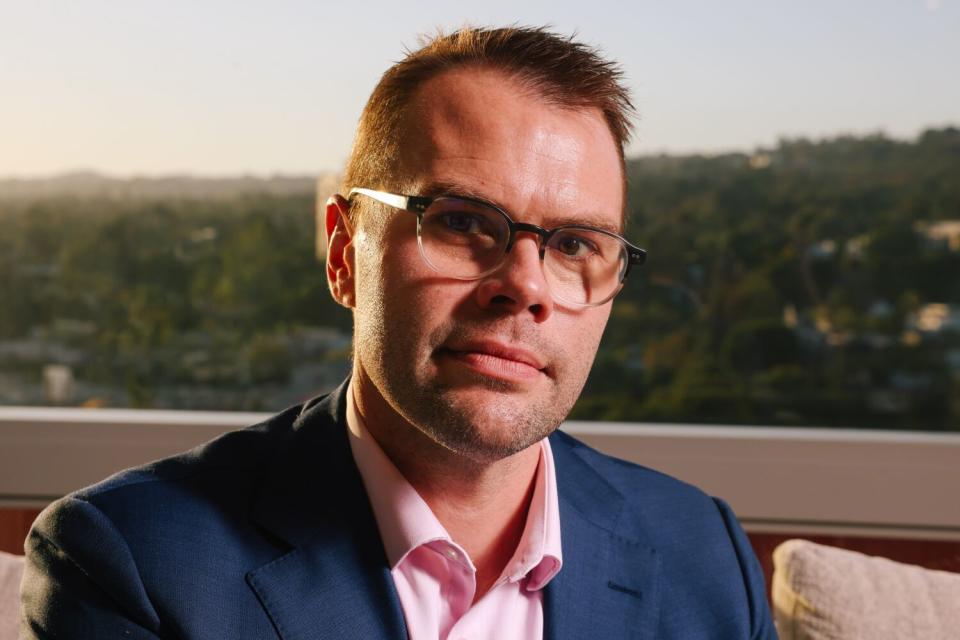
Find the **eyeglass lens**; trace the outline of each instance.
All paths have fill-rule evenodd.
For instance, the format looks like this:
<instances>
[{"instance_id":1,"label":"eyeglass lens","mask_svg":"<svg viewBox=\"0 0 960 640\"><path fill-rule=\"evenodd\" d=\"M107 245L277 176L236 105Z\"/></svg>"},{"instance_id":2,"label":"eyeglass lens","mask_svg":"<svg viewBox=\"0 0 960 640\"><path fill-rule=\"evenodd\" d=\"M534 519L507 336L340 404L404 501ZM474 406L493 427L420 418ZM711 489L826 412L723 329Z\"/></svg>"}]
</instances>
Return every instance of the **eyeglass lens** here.
<instances>
[{"instance_id":1,"label":"eyeglass lens","mask_svg":"<svg viewBox=\"0 0 960 640\"><path fill-rule=\"evenodd\" d=\"M498 210L480 203L445 197L433 201L421 217L419 229L421 251L425 260L437 271L453 277L471 279L482 277L499 267L504 257L510 237L510 225L507 218ZM619 290L627 262L626 247L618 238L601 231L587 228L572 227L558 230L552 234L543 249L544 274L553 296L560 300L580 305L592 305L604 303Z\"/></svg>"}]
</instances>

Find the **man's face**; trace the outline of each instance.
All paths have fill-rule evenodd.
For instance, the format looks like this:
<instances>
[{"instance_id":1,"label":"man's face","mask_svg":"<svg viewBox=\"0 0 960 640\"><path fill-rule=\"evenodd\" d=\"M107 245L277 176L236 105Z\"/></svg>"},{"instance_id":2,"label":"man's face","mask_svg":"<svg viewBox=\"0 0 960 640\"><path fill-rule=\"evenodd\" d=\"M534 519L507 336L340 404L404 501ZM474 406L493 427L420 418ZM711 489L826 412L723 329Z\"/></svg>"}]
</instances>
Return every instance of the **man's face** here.
<instances>
[{"instance_id":1,"label":"man's face","mask_svg":"<svg viewBox=\"0 0 960 640\"><path fill-rule=\"evenodd\" d=\"M476 461L494 461L520 451L552 432L569 413L586 380L610 312L610 303L591 308L570 308L554 301L544 278L535 235L521 233L501 268L476 282L451 279L429 268L418 251L415 216L367 201L352 243L355 262L355 365L359 384L369 383L364 402L380 402L382 412L397 415L442 446ZM432 78L418 90L406 114L406 130L396 191L408 195L473 195L497 204L517 220L549 228L573 222L621 227L622 177L616 145L599 110L567 110L550 105L503 73L488 70L460 69Z\"/></svg>"}]
</instances>

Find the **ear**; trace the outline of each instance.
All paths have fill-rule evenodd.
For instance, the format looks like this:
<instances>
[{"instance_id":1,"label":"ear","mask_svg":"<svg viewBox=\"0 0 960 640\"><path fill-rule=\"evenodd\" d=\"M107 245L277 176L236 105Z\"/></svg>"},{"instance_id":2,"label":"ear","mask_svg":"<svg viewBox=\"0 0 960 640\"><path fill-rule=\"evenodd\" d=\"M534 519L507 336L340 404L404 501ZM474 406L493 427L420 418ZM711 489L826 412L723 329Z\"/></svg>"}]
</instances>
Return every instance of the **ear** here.
<instances>
[{"instance_id":1,"label":"ear","mask_svg":"<svg viewBox=\"0 0 960 640\"><path fill-rule=\"evenodd\" d=\"M326 269L328 284L333 298L344 307L351 308L355 307L355 265L353 239L353 229L348 218L349 202L338 194L329 198L326 204L325 226L327 238Z\"/></svg>"}]
</instances>

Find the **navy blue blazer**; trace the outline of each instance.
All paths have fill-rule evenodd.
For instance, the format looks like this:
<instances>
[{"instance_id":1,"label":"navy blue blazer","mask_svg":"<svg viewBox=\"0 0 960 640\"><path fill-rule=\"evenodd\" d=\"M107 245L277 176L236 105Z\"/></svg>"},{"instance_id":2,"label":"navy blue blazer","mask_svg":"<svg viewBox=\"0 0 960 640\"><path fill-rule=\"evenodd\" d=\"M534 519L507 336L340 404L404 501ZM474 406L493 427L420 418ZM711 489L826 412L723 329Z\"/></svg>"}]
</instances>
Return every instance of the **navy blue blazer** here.
<instances>
[{"instance_id":1,"label":"navy blue blazer","mask_svg":"<svg viewBox=\"0 0 960 640\"><path fill-rule=\"evenodd\" d=\"M22 632L26 638L124 639L401 639L407 637L401 609L374 518L346 439L344 385L332 394L287 410L259 425L231 433L184 454L124 472L54 503L39 516L27 539L27 563L22 592ZM600 454L561 431L551 436L558 485L564 567L544 590L545 639L736 639L775 638L760 568L746 537L726 504L666 475Z\"/></svg>"}]
</instances>

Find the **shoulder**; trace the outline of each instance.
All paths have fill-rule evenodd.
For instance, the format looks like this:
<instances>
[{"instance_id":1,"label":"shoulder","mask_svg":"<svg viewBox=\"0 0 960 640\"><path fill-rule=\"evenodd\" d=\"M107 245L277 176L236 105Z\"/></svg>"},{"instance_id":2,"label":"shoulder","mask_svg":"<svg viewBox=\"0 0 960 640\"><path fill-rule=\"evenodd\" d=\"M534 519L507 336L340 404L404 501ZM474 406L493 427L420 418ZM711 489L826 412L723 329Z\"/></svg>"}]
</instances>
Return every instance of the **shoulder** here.
<instances>
[{"instance_id":1,"label":"shoulder","mask_svg":"<svg viewBox=\"0 0 960 640\"><path fill-rule=\"evenodd\" d=\"M615 510L610 516L609 525L617 534L640 539L664 551L675 548L684 553L689 546L707 541L729 544L731 533L739 533L739 526L728 505L697 487L660 471L602 453L567 433L559 432L550 437L557 467L558 487L561 494L572 495L586 487L590 496L607 502L607 508ZM585 504L584 499L571 502Z\"/></svg>"},{"instance_id":2,"label":"shoulder","mask_svg":"<svg viewBox=\"0 0 960 640\"><path fill-rule=\"evenodd\" d=\"M302 409L301 404L289 408L260 423L241 429L228 432L208 442L176 455L119 472L97 483L72 493L66 498L92 502L107 500L116 493L134 489L148 490L155 484L202 482L215 476L226 478L254 474L267 464L292 430L296 419Z\"/></svg>"},{"instance_id":3,"label":"shoulder","mask_svg":"<svg viewBox=\"0 0 960 640\"><path fill-rule=\"evenodd\" d=\"M115 527L124 535L147 531L162 537L164 531L172 534L242 525L248 517L251 503L257 490L270 475L283 466L283 459L294 448L317 432L335 432L326 428L337 421L337 392L287 409L258 424L224 434L191 450L141 466L124 470L97 483L74 492L52 503L39 516L34 526L34 533L55 538L71 530L87 528L91 516ZM334 455L334 448L318 447L319 455Z\"/></svg>"},{"instance_id":4,"label":"shoulder","mask_svg":"<svg viewBox=\"0 0 960 640\"><path fill-rule=\"evenodd\" d=\"M95 484L78 490L50 504L40 515L34 525L33 534L57 540L74 532L92 531L116 528L129 533L149 526L153 532L176 527L178 523L191 524L204 520L204 512L224 511L227 504L240 501L266 469L292 430L302 407L294 406L256 425L226 433L209 442L177 455L121 471Z\"/></svg>"},{"instance_id":5,"label":"shoulder","mask_svg":"<svg viewBox=\"0 0 960 640\"><path fill-rule=\"evenodd\" d=\"M51 637L107 637L99 631L110 629L110 636L150 637L142 630L163 630L162 609L169 605L178 606L165 585L177 583L178 573L187 569L201 588L208 588L199 576L212 576L226 590L242 572L238 542L244 537L250 479L261 472L292 428L301 409L295 406L262 423L224 435L191 451L120 473L55 501L38 516L25 542L27 560L21 589L23 621L34 631L42 630ZM270 550L261 547L259 553L266 556ZM244 596L241 590L235 589L237 599Z\"/></svg>"},{"instance_id":6,"label":"shoulder","mask_svg":"<svg viewBox=\"0 0 960 640\"><path fill-rule=\"evenodd\" d=\"M623 498L627 505L642 504L644 510L661 514L665 511L679 510L687 513L691 509L705 509L715 511L714 499L697 487L660 471L600 452L567 432L557 431L550 438L553 451L559 467L566 466L562 473L577 476L593 473Z\"/></svg>"},{"instance_id":7,"label":"shoulder","mask_svg":"<svg viewBox=\"0 0 960 640\"><path fill-rule=\"evenodd\" d=\"M577 509L618 537L638 542L654 550L662 572L666 607L661 621L664 628L682 628L688 621L684 613L702 608L704 602L723 603L722 609L733 619L745 611L744 627L751 629L748 638L774 638L762 571L748 539L729 505L721 499L710 496L698 487L658 471L601 453L566 433L557 432L550 438L556 464L559 494L567 496L564 504ZM724 622L718 618L710 624Z\"/></svg>"}]
</instances>

